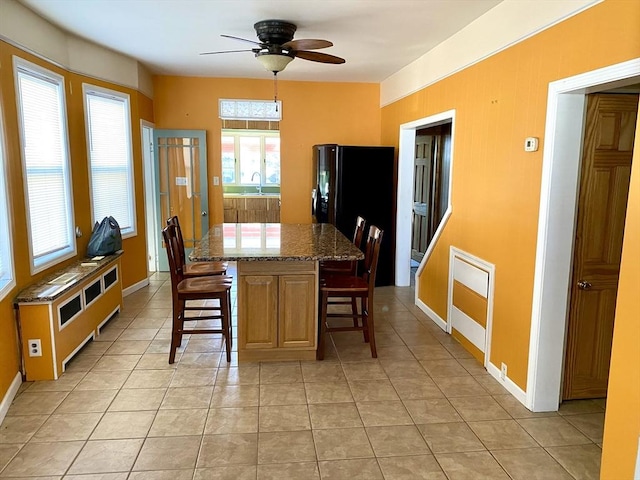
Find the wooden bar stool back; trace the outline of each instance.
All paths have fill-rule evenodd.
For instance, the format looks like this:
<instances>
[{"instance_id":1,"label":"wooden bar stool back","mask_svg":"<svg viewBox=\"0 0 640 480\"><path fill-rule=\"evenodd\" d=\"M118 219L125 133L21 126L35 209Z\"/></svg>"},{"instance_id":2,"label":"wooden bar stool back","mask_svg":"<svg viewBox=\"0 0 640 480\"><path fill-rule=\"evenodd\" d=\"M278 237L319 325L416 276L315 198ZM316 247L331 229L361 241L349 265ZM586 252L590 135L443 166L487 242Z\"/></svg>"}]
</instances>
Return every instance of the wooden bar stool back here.
<instances>
[{"instance_id":1,"label":"wooden bar stool back","mask_svg":"<svg viewBox=\"0 0 640 480\"><path fill-rule=\"evenodd\" d=\"M320 261L320 275L334 274L355 275L357 274L358 261L354 260L355 261ZM360 249L362 244L362 240L364 235L366 220L358 215L356 222L356 226L352 241L355 246Z\"/></svg>"},{"instance_id":2,"label":"wooden bar stool back","mask_svg":"<svg viewBox=\"0 0 640 480\"><path fill-rule=\"evenodd\" d=\"M167 219L167 225L172 225L176 226L178 245L178 249L181 254L181 256L183 267L183 275L187 278L200 276L225 275L228 267L228 262L199 262L188 264L186 260L185 250L183 237L179 221L177 216L173 216Z\"/></svg>"},{"instance_id":3,"label":"wooden bar stool back","mask_svg":"<svg viewBox=\"0 0 640 480\"><path fill-rule=\"evenodd\" d=\"M333 275L357 275L358 260L352 261L328 261L320 262L320 276ZM361 248L366 222L364 218L358 216L356 220L356 227L354 231L353 240L354 245L359 249ZM336 304L351 305L352 313L354 316L353 321L353 325L357 327L358 325L358 321L355 315L357 315L357 304L355 296L349 300L335 301L331 304Z\"/></svg>"},{"instance_id":4,"label":"wooden bar stool back","mask_svg":"<svg viewBox=\"0 0 640 480\"><path fill-rule=\"evenodd\" d=\"M377 359L374 328L373 298L375 285L375 279L383 231L373 225L369 229L365 250L365 257L361 275L327 275L320 278L320 328L317 355L317 360L323 360L326 333L330 332L353 331L363 331L364 341L369 343L372 357ZM327 313L328 305L345 304L344 300L330 300L333 298L343 299L347 298L353 301L360 298L360 313L353 310L351 314L343 313ZM328 318L353 318L353 326L344 326L332 327L328 325Z\"/></svg>"},{"instance_id":5,"label":"wooden bar stool back","mask_svg":"<svg viewBox=\"0 0 640 480\"><path fill-rule=\"evenodd\" d=\"M222 334L225 341L227 362L231 361L232 336L231 325L231 296L232 278L224 275L205 276L186 278L183 273L184 265L180 251L176 225L167 225L162 232L167 249L171 279L172 295L172 332L169 359L170 364L174 363L176 352L182 342L182 335L187 334ZM205 328L185 329L184 322L191 320L214 320L218 318L221 322L221 329ZM187 307L186 301L218 300L219 306L215 307L207 306ZM192 317L186 317L185 312L189 310L215 311L215 314Z\"/></svg>"}]
</instances>

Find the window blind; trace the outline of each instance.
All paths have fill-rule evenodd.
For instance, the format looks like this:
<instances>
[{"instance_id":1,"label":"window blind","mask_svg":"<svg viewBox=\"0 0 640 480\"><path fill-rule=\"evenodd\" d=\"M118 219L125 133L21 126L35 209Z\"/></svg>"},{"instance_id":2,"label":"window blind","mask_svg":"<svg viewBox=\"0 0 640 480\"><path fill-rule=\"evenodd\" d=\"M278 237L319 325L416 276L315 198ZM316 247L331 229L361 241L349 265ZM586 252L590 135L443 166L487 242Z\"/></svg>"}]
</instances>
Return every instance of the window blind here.
<instances>
[{"instance_id":1,"label":"window blind","mask_svg":"<svg viewBox=\"0 0 640 480\"><path fill-rule=\"evenodd\" d=\"M49 76L45 73L32 71L18 64L16 73L17 79L19 108L22 131L22 143L26 190L26 198L31 246L32 267L39 269L45 268L64 256L75 251L75 243L73 233L73 216L64 106L63 80L53 75Z\"/></svg>"},{"instance_id":2,"label":"window blind","mask_svg":"<svg viewBox=\"0 0 640 480\"><path fill-rule=\"evenodd\" d=\"M135 232L135 212L133 194L133 184L129 108L128 96L121 96L115 92L108 94L85 88L86 109L88 136L93 218L98 222L107 216L113 216L120 226L123 235Z\"/></svg>"}]
</instances>

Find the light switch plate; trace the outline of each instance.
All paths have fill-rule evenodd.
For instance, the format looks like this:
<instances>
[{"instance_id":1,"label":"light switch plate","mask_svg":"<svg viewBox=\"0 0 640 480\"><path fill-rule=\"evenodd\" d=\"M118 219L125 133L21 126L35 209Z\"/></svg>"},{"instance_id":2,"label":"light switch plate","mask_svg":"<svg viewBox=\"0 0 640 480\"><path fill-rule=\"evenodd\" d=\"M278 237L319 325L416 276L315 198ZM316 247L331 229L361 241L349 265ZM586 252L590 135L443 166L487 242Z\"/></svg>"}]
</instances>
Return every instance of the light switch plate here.
<instances>
[{"instance_id":1,"label":"light switch plate","mask_svg":"<svg viewBox=\"0 0 640 480\"><path fill-rule=\"evenodd\" d=\"M539 141L537 137L527 137L525 140L524 150L527 152L533 152L538 150L538 141Z\"/></svg>"},{"instance_id":2,"label":"light switch plate","mask_svg":"<svg viewBox=\"0 0 640 480\"><path fill-rule=\"evenodd\" d=\"M219 186L220 183L219 178L218 176L214 176L213 179L213 185L215 186Z\"/></svg>"}]
</instances>

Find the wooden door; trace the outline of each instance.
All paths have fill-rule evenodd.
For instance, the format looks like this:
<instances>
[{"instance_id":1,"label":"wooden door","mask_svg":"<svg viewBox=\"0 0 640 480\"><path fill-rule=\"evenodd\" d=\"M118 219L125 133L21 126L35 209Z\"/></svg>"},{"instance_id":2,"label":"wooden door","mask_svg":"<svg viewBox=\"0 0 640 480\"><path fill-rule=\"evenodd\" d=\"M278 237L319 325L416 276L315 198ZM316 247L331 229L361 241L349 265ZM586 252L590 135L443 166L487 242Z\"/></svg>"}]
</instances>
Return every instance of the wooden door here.
<instances>
[{"instance_id":1,"label":"wooden door","mask_svg":"<svg viewBox=\"0 0 640 480\"><path fill-rule=\"evenodd\" d=\"M209 229L208 210L208 194L206 150L206 132L202 130L154 130L154 151L156 171L156 196L158 200L157 210L160 229L164 228L169 217L177 215L179 219L187 254ZM162 244L162 237L158 235L158 267L160 271L168 271L168 260Z\"/></svg>"},{"instance_id":2,"label":"wooden door","mask_svg":"<svg viewBox=\"0 0 640 480\"><path fill-rule=\"evenodd\" d=\"M449 185L451 158L451 141L452 123L447 123L440 125L416 131L416 138L414 168L414 193L412 243L412 259L420 263L439 226L449 205Z\"/></svg>"},{"instance_id":3,"label":"wooden door","mask_svg":"<svg viewBox=\"0 0 640 480\"><path fill-rule=\"evenodd\" d=\"M574 254L563 391L563 399L601 398L606 396L613 333L613 328L621 252L638 105L638 95L606 94L597 94L588 96Z\"/></svg>"},{"instance_id":4,"label":"wooden door","mask_svg":"<svg viewBox=\"0 0 640 480\"><path fill-rule=\"evenodd\" d=\"M427 214L427 207L430 194L430 184L432 163L433 145L434 136L429 135L416 135L414 170L414 191L413 204L412 235L412 242L411 259L420 263L428 247L428 234L429 224Z\"/></svg>"}]
</instances>

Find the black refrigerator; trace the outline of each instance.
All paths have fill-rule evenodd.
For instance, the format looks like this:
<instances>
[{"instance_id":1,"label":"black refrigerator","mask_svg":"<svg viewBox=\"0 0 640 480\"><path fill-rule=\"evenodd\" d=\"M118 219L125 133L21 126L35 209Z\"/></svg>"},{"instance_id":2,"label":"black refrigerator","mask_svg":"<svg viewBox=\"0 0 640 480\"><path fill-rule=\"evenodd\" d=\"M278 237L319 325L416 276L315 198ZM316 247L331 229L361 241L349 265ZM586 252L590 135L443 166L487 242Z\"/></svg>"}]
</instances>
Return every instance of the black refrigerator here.
<instances>
[{"instance_id":1,"label":"black refrigerator","mask_svg":"<svg viewBox=\"0 0 640 480\"><path fill-rule=\"evenodd\" d=\"M365 237L370 225L375 225L384 231L376 277L376 286L394 285L395 207L395 178L394 147L354 146L327 144L313 146L315 185L312 194L312 213L316 222L334 224L347 238L352 239L357 216L361 216L366 220Z\"/></svg>"}]
</instances>

